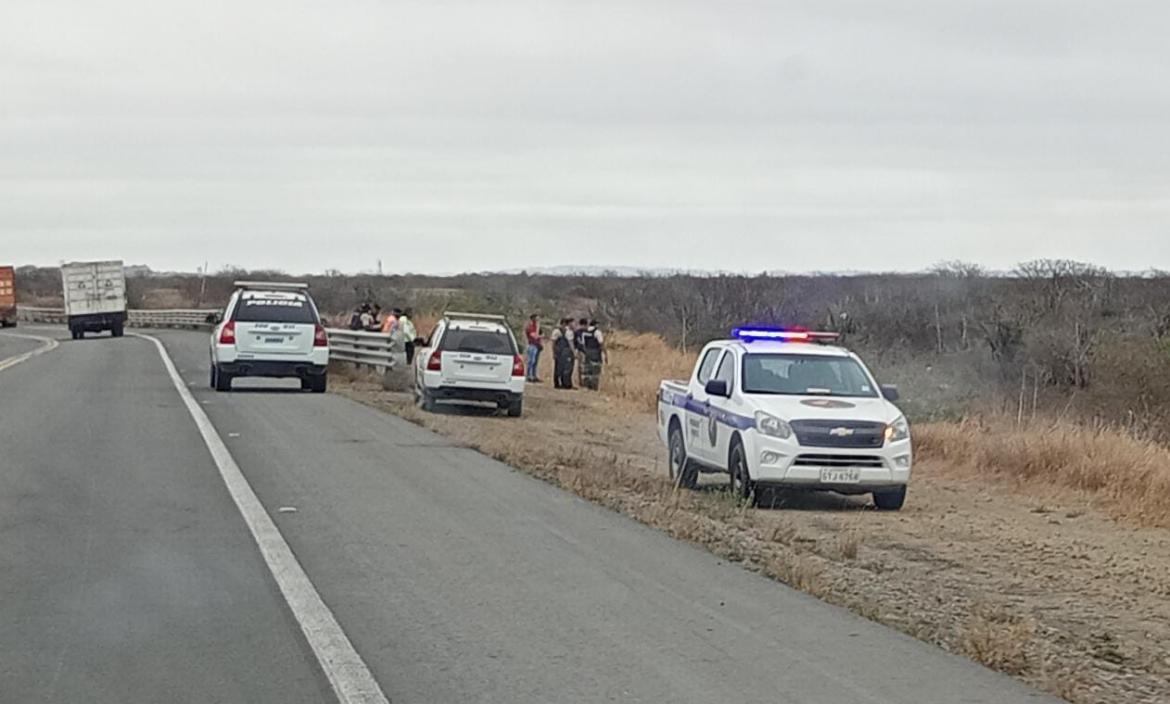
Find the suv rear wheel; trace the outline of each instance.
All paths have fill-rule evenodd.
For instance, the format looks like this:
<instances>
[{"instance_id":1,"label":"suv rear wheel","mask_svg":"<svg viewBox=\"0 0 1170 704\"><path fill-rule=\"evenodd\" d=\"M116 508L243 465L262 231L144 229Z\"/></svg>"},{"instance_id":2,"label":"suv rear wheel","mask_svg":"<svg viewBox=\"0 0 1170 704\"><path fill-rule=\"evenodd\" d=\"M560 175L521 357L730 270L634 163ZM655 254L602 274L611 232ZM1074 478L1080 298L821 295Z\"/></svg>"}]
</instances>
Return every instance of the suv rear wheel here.
<instances>
[{"instance_id":1,"label":"suv rear wheel","mask_svg":"<svg viewBox=\"0 0 1170 704\"><path fill-rule=\"evenodd\" d=\"M318 376L314 376L310 377L311 384L310 385L310 390L314 393L324 393L327 391L328 381L328 376L326 372Z\"/></svg>"},{"instance_id":2,"label":"suv rear wheel","mask_svg":"<svg viewBox=\"0 0 1170 704\"><path fill-rule=\"evenodd\" d=\"M216 367L214 371L215 382L214 385L215 390L219 392L231 391L232 375L217 367Z\"/></svg>"},{"instance_id":3,"label":"suv rear wheel","mask_svg":"<svg viewBox=\"0 0 1170 704\"><path fill-rule=\"evenodd\" d=\"M507 415L510 417L519 417L522 415L523 405L522 399L517 398L511 401L508 406Z\"/></svg>"}]
</instances>

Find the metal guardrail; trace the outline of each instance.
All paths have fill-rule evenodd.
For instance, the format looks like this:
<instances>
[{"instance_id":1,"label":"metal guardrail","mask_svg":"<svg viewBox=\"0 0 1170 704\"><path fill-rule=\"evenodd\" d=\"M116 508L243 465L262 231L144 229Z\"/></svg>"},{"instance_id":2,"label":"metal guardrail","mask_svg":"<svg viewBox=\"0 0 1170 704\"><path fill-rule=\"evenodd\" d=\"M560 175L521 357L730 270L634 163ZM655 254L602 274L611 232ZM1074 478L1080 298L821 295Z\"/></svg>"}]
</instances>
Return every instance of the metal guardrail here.
<instances>
[{"instance_id":1,"label":"metal guardrail","mask_svg":"<svg viewBox=\"0 0 1170 704\"><path fill-rule=\"evenodd\" d=\"M129 309L128 314L128 325L136 327L164 327L197 328L209 326L208 317L218 311L212 310L186 309ZM63 309L26 306L18 306L17 319L23 322L64 324L68 321Z\"/></svg>"},{"instance_id":2,"label":"metal guardrail","mask_svg":"<svg viewBox=\"0 0 1170 704\"><path fill-rule=\"evenodd\" d=\"M392 338L383 333L327 328L331 359L382 368L400 368L406 365L405 343L398 335ZM207 319L218 310L171 309L166 310L130 309L128 313L128 325L135 327L167 327L198 328L211 326ZM18 306L18 320L24 322L66 324L66 315L62 309L42 307Z\"/></svg>"},{"instance_id":3,"label":"metal guardrail","mask_svg":"<svg viewBox=\"0 0 1170 704\"><path fill-rule=\"evenodd\" d=\"M330 346L330 359L385 368L398 368L406 365L405 343L400 336L391 337L383 333L327 328L327 333Z\"/></svg>"}]
</instances>

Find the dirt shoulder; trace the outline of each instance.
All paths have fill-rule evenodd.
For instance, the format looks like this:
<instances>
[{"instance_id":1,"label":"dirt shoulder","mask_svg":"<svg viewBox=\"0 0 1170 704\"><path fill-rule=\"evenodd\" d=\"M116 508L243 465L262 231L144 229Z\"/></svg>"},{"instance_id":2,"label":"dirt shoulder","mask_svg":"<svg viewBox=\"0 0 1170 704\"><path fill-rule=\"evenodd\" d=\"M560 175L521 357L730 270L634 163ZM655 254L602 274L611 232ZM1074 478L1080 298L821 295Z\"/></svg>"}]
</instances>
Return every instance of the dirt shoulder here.
<instances>
[{"instance_id":1,"label":"dirt shoulder","mask_svg":"<svg viewBox=\"0 0 1170 704\"><path fill-rule=\"evenodd\" d=\"M906 508L897 514L872 511L866 501L827 494L790 497L777 509L746 509L727 497L719 474L705 477L701 491L677 491L670 485L652 414L642 406L588 392L530 387L523 420L508 419L487 411L458 409L429 415L416 408L407 394L387 393L370 377L336 382L336 392L403 417L680 538L701 544L719 555L951 651L965 655L1072 701L1134 704L1170 701L1170 530L1121 524L1093 506L1087 495L978 477L946 460L926 458L917 465Z\"/></svg>"}]
</instances>

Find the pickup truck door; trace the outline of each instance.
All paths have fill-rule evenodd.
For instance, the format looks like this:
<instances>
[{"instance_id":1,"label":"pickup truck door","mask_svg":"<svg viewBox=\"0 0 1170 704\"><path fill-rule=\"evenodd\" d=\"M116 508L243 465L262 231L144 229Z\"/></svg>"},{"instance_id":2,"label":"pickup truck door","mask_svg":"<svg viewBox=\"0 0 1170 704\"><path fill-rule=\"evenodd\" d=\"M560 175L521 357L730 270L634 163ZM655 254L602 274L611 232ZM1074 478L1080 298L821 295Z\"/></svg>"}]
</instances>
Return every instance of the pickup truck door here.
<instances>
[{"instance_id":1,"label":"pickup truck door","mask_svg":"<svg viewBox=\"0 0 1170 704\"><path fill-rule=\"evenodd\" d=\"M738 365L735 352L728 349L720 360L711 379L725 382L732 398L714 397L709 399L709 413L711 426L709 427L710 457L712 464L722 468L727 468L730 451L730 443L739 410L735 400L735 393L737 377L736 369Z\"/></svg>"},{"instance_id":2,"label":"pickup truck door","mask_svg":"<svg viewBox=\"0 0 1170 704\"><path fill-rule=\"evenodd\" d=\"M715 459L713 427L710 411L710 398L706 391L706 383L710 379L719 362L727 352L720 348L710 348L705 353L695 375L691 380L686 409L686 443L688 455L692 458L706 464L712 464Z\"/></svg>"}]
</instances>

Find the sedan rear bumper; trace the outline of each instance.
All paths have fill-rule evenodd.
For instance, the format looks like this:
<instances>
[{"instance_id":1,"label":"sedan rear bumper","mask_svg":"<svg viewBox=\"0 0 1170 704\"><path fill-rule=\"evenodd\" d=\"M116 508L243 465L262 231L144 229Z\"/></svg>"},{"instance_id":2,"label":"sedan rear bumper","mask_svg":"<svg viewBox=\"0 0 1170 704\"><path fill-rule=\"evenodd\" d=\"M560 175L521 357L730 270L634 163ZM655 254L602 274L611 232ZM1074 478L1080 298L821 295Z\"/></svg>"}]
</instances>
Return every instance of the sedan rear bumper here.
<instances>
[{"instance_id":1,"label":"sedan rear bumper","mask_svg":"<svg viewBox=\"0 0 1170 704\"><path fill-rule=\"evenodd\" d=\"M328 366L318 365L303 361L238 360L234 362L219 364L220 370L235 377L259 377L286 378L290 377L305 378L325 375Z\"/></svg>"},{"instance_id":2,"label":"sedan rear bumper","mask_svg":"<svg viewBox=\"0 0 1170 704\"><path fill-rule=\"evenodd\" d=\"M454 400L493 403L501 405L507 405L514 401L522 398L522 394L516 393L509 390L477 388L446 386L442 386L426 390L434 400Z\"/></svg>"}]
</instances>

